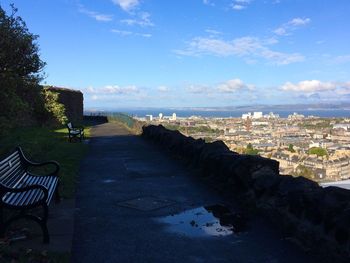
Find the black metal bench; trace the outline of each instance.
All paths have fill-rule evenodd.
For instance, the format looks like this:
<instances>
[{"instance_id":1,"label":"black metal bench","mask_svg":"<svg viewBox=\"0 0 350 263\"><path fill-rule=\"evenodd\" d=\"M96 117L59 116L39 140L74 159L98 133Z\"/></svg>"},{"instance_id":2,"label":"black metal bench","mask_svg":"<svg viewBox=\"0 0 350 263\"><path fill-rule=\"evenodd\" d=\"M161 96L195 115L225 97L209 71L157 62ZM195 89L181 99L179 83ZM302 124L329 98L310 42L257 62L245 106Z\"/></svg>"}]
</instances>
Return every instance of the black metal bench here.
<instances>
[{"instance_id":1,"label":"black metal bench","mask_svg":"<svg viewBox=\"0 0 350 263\"><path fill-rule=\"evenodd\" d=\"M80 142L84 139L84 128L82 127L76 127L70 122L69 121L66 125L68 129L68 131L69 141L71 142L73 138L79 138Z\"/></svg>"},{"instance_id":2,"label":"black metal bench","mask_svg":"<svg viewBox=\"0 0 350 263\"><path fill-rule=\"evenodd\" d=\"M15 151L0 162L0 235L4 237L6 230L11 223L22 218L33 220L39 224L43 233L43 243L49 243L49 235L47 227L48 211L48 207L54 195L58 203L60 199L58 190L59 178L58 180L59 163L52 161L41 163L35 163L28 160L24 155L20 147L17 147ZM36 175L29 172L28 167L36 166L53 165L55 169L54 171L46 175ZM37 207L43 207L43 216L37 216L27 212L32 210ZM4 210L5 208L16 211L5 220Z\"/></svg>"}]
</instances>

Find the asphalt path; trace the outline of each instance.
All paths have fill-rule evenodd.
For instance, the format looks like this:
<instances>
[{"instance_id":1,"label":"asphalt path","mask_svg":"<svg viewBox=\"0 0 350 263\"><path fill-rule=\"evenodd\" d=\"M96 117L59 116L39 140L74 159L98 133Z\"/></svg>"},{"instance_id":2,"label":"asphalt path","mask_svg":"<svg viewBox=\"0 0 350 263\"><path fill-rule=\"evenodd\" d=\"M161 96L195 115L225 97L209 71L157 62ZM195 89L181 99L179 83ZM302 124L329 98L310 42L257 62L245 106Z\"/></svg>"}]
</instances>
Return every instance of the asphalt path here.
<instances>
[{"instance_id":1,"label":"asphalt path","mask_svg":"<svg viewBox=\"0 0 350 263\"><path fill-rule=\"evenodd\" d=\"M162 149L139 137L132 135L121 125L110 123L94 126L90 143L90 151L81 164L77 191L72 252L72 262L235 262L239 263L252 262L269 262L273 263L284 262L317 262L297 245L279 234L272 225L259 218L250 218L245 231L238 233L221 232L221 227L211 228L212 218L210 213L203 215L203 208L209 205L224 204L234 213L237 208L211 189L180 161L175 159Z\"/></svg>"}]
</instances>

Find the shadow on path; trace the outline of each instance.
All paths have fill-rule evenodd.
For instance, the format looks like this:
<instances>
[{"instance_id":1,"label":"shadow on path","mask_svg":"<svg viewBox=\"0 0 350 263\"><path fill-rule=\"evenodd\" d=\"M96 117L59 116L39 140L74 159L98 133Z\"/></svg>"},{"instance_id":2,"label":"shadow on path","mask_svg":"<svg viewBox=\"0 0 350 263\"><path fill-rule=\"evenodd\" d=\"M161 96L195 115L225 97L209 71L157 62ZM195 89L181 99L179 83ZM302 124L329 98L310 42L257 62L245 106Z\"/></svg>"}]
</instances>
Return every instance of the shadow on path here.
<instances>
[{"instance_id":1,"label":"shadow on path","mask_svg":"<svg viewBox=\"0 0 350 263\"><path fill-rule=\"evenodd\" d=\"M249 223L249 230L238 234L232 233L225 235L191 235L187 229L194 227L209 226L207 221L214 219L201 208L224 202L217 194L209 190L190 173L192 172L180 163L172 159L158 148L138 137L132 135L124 128L116 124L106 123L93 128L89 154L81 164L80 175L77 190L72 256L72 262L241 262L314 262L308 255L291 243L283 239L259 218ZM192 218L186 211L195 211ZM234 211L235 207L231 204L230 209ZM210 228L216 232L218 228ZM208 232L208 228L201 227Z\"/></svg>"}]
</instances>

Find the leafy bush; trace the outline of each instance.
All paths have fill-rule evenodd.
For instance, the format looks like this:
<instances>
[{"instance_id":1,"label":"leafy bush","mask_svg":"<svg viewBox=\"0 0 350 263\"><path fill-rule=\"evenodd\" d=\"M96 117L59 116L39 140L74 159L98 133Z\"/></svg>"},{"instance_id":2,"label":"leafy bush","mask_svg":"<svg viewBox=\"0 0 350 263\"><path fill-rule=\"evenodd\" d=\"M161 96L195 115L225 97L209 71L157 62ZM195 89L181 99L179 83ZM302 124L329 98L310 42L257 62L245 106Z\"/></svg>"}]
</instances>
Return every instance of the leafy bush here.
<instances>
[{"instance_id":1,"label":"leafy bush","mask_svg":"<svg viewBox=\"0 0 350 263\"><path fill-rule=\"evenodd\" d=\"M246 148L245 150L245 154L252 155L257 155L259 154L259 150L253 148L252 144L250 143L249 143Z\"/></svg>"},{"instance_id":2,"label":"leafy bush","mask_svg":"<svg viewBox=\"0 0 350 263\"><path fill-rule=\"evenodd\" d=\"M65 114L65 109L64 105L58 102L59 94L56 92L52 91L47 88L44 88L42 92L43 97L44 95L45 107L46 111L50 113L51 114L53 118L52 119L53 121L58 123L59 124L65 124L68 120L68 119Z\"/></svg>"},{"instance_id":3,"label":"leafy bush","mask_svg":"<svg viewBox=\"0 0 350 263\"><path fill-rule=\"evenodd\" d=\"M309 154L316 154L318 156L327 156L328 154L327 150L323 148L319 147L314 147L310 149L309 150Z\"/></svg>"}]
</instances>

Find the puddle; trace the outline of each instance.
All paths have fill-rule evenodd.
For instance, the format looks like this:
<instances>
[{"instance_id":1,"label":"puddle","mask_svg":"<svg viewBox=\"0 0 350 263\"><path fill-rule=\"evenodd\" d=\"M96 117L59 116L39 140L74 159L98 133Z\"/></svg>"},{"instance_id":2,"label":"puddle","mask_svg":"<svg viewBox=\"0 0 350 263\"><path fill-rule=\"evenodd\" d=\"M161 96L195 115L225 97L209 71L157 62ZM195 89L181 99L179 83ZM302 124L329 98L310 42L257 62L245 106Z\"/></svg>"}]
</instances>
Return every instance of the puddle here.
<instances>
[{"instance_id":1,"label":"puddle","mask_svg":"<svg viewBox=\"0 0 350 263\"><path fill-rule=\"evenodd\" d=\"M103 183L107 184L116 182L116 180L110 179L106 179L102 181Z\"/></svg>"},{"instance_id":2,"label":"puddle","mask_svg":"<svg viewBox=\"0 0 350 263\"><path fill-rule=\"evenodd\" d=\"M212 206L200 207L182 212L178 214L166 216L167 217L158 218L157 221L163 223L167 224L166 229L167 231L181 234L192 237L206 237L210 236L219 237L231 235L240 232L240 215L231 213L229 209L224 206L220 205L214 205Z\"/></svg>"}]
</instances>

